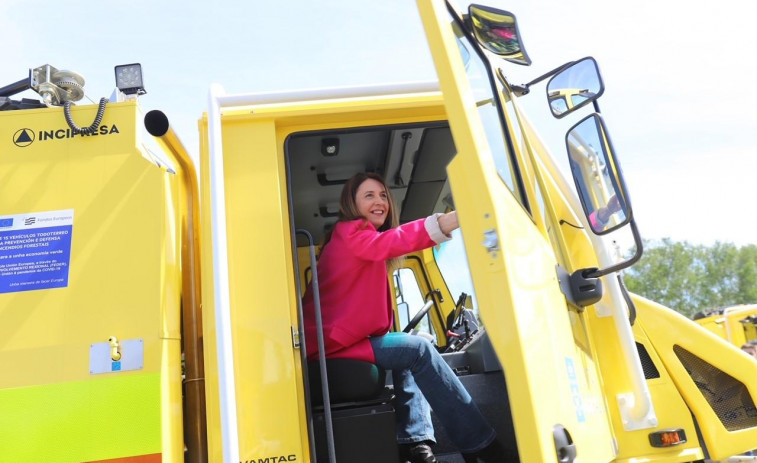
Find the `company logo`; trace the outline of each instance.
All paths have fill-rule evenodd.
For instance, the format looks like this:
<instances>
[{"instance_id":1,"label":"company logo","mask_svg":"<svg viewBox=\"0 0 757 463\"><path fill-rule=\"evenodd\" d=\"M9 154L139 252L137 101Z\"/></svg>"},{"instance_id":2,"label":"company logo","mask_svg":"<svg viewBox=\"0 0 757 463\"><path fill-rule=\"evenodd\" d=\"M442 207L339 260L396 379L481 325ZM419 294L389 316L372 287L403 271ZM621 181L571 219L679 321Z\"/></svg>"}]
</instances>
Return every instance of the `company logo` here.
<instances>
[{"instance_id":1,"label":"company logo","mask_svg":"<svg viewBox=\"0 0 757 463\"><path fill-rule=\"evenodd\" d=\"M34 142L35 138L34 131L28 128L23 128L14 133L13 138L13 142L16 146L20 147L24 147L28 146Z\"/></svg>"},{"instance_id":2,"label":"company logo","mask_svg":"<svg viewBox=\"0 0 757 463\"><path fill-rule=\"evenodd\" d=\"M3 218L5 219L0 219L0 228L5 228L12 227L13 225L14 219L12 218Z\"/></svg>"},{"instance_id":3,"label":"company logo","mask_svg":"<svg viewBox=\"0 0 757 463\"><path fill-rule=\"evenodd\" d=\"M36 217L28 217L24 219L24 223L27 227L36 223Z\"/></svg>"},{"instance_id":4,"label":"company logo","mask_svg":"<svg viewBox=\"0 0 757 463\"><path fill-rule=\"evenodd\" d=\"M35 133L32 129L26 128L20 129L13 134L13 143L19 147L25 147L30 145L36 140L40 142L51 140L57 140L68 139L78 137L87 137L108 135L121 133L116 125L102 125L91 134L85 133L76 133L69 128L63 129L41 130Z\"/></svg>"}]
</instances>

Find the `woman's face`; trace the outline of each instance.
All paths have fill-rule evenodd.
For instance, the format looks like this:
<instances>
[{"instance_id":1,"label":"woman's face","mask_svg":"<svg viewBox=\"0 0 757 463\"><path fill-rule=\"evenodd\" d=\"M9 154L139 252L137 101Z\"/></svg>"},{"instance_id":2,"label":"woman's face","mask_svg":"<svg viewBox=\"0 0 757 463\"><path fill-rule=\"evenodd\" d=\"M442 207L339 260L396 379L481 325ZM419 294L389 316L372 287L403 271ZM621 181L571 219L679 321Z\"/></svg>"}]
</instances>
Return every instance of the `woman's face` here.
<instances>
[{"instance_id":1,"label":"woman's face","mask_svg":"<svg viewBox=\"0 0 757 463\"><path fill-rule=\"evenodd\" d=\"M357 208L360 215L369 221L378 229L386 222L389 212L390 205L387 191L380 182L370 178L364 181L359 186L357 190L355 199Z\"/></svg>"}]
</instances>

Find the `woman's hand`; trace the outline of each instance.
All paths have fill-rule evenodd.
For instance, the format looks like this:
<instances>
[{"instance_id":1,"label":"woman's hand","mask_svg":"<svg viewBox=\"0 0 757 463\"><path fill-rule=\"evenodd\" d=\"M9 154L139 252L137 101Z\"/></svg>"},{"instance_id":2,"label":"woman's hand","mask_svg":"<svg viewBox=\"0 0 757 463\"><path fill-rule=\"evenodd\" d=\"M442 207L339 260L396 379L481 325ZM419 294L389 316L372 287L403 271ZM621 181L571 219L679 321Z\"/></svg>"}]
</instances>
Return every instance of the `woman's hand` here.
<instances>
[{"instance_id":1,"label":"woman's hand","mask_svg":"<svg viewBox=\"0 0 757 463\"><path fill-rule=\"evenodd\" d=\"M456 211L453 211L448 213L440 215L437 220L439 225L440 229L444 235L449 236L451 232L460 227L459 226Z\"/></svg>"}]
</instances>

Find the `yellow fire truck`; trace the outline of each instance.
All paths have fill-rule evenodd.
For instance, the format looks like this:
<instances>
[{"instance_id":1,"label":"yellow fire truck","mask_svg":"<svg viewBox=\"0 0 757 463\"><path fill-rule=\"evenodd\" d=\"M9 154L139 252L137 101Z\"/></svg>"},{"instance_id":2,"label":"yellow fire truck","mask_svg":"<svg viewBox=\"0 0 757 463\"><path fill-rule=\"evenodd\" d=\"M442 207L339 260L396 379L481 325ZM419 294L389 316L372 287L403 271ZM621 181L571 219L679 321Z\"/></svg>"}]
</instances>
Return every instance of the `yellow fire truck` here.
<instances>
[{"instance_id":1,"label":"yellow fire truck","mask_svg":"<svg viewBox=\"0 0 757 463\"><path fill-rule=\"evenodd\" d=\"M738 347L742 346L749 343L757 343L757 305L753 304L747 304L728 307L720 309L715 309L698 312L693 318L696 322L727 341Z\"/></svg>"},{"instance_id":2,"label":"yellow fire truck","mask_svg":"<svg viewBox=\"0 0 757 463\"><path fill-rule=\"evenodd\" d=\"M0 89L0 395L0 462L328 462L399 463L390 377L375 366L306 361L301 300L307 283L317 284L316 247L337 218L339 194L346 179L358 171L378 172L388 180L403 222L455 208L462 228L453 241L406 257L400 269L387 276L395 296L395 329L424 332L462 381L517 462L599 463L686 462L755 460L746 453L757 446L757 362L720 337L671 310L626 291L620 272L641 258L642 246L620 165L597 102L605 87L592 57L568 63L523 85L508 80L508 68L530 64L514 14L476 4L461 12L442 0L418 0L418 7L439 79L438 83L339 88L276 94L226 94L219 85L211 88L207 112L199 119L200 161L197 169L162 111L142 112L136 99L144 91L137 65L116 67L118 91L98 105L73 105L83 96L83 77L48 65L31 69L28 77ZM545 80L549 106L565 134L565 152L550 153L518 104ZM440 425L434 452L441 461L463 461ZM635 254L618 259L611 236L624 230L635 236ZM556 159L567 154L572 180L561 175ZM556 104L554 95L572 95L571 104ZM39 99L16 99L25 90L38 92Z\"/></svg>"}]
</instances>

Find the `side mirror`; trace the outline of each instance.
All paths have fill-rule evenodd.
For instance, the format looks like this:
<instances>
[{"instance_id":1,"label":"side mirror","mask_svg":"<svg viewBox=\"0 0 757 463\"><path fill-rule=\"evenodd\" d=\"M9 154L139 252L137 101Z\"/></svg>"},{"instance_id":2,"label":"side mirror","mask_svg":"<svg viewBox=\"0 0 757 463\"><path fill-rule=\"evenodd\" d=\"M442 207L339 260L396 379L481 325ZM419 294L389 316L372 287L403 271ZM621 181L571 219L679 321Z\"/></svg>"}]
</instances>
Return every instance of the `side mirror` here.
<instances>
[{"instance_id":1,"label":"side mirror","mask_svg":"<svg viewBox=\"0 0 757 463\"><path fill-rule=\"evenodd\" d=\"M531 61L526 52L521 41L515 16L509 12L482 5L471 4L468 9L469 15L469 24L478 43L491 52L513 63L524 65L530 65Z\"/></svg>"},{"instance_id":2,"label":"side mirror","mask_svg":"<svg viewBox=\"0 0 757 463\"><path fill-rule=\"evenodd\" d=\"M397 304L398 311L400 318L400 326L403 327L407 324L410 319L410 309L408 303L403 301Z\"/></svg>"},{"instance_id":3,"label":"side mirror","mask_svg":"<svg viewBox=\"0 0 757 463\"><path fill-rule=\"evenodd\" d=\"M565 136L571 171L583 209L593 233L600 235L607 234L629 224L636 248L635 254L626 260L602 269L582 269L582 278L597 278L629 267L638 261L643 253L643 243L632 215L630 200L617 158L615 156L605 124L599 114L595 113L583 119L571 128Z\"/></svg>"},{"instance_id":4,"label":"side mirror","mask_svg":"<svg viewBox=\"0 0 757 463\"><path fill-rule=\"evenodd\" d=\"M604 85L596 62L592 57L587 57L566 66L551 78L546 87L547 97L553 117L561 118L599 98L604 93Z\"/></svg>"},{"instance_id":5,"label":"side mirror","mask_svg":"<svg viewBox=\"0 0 757 463\"><path fill-rule=\"evenodd\" d=\"M566 136L566 142L571 172L586 216L593 232L599 235L606 234L627 224L632 216L620 169L616 159L603 121L599 115L595 113L584 118L570 129Z\"/></svg>"}]
</instances>

